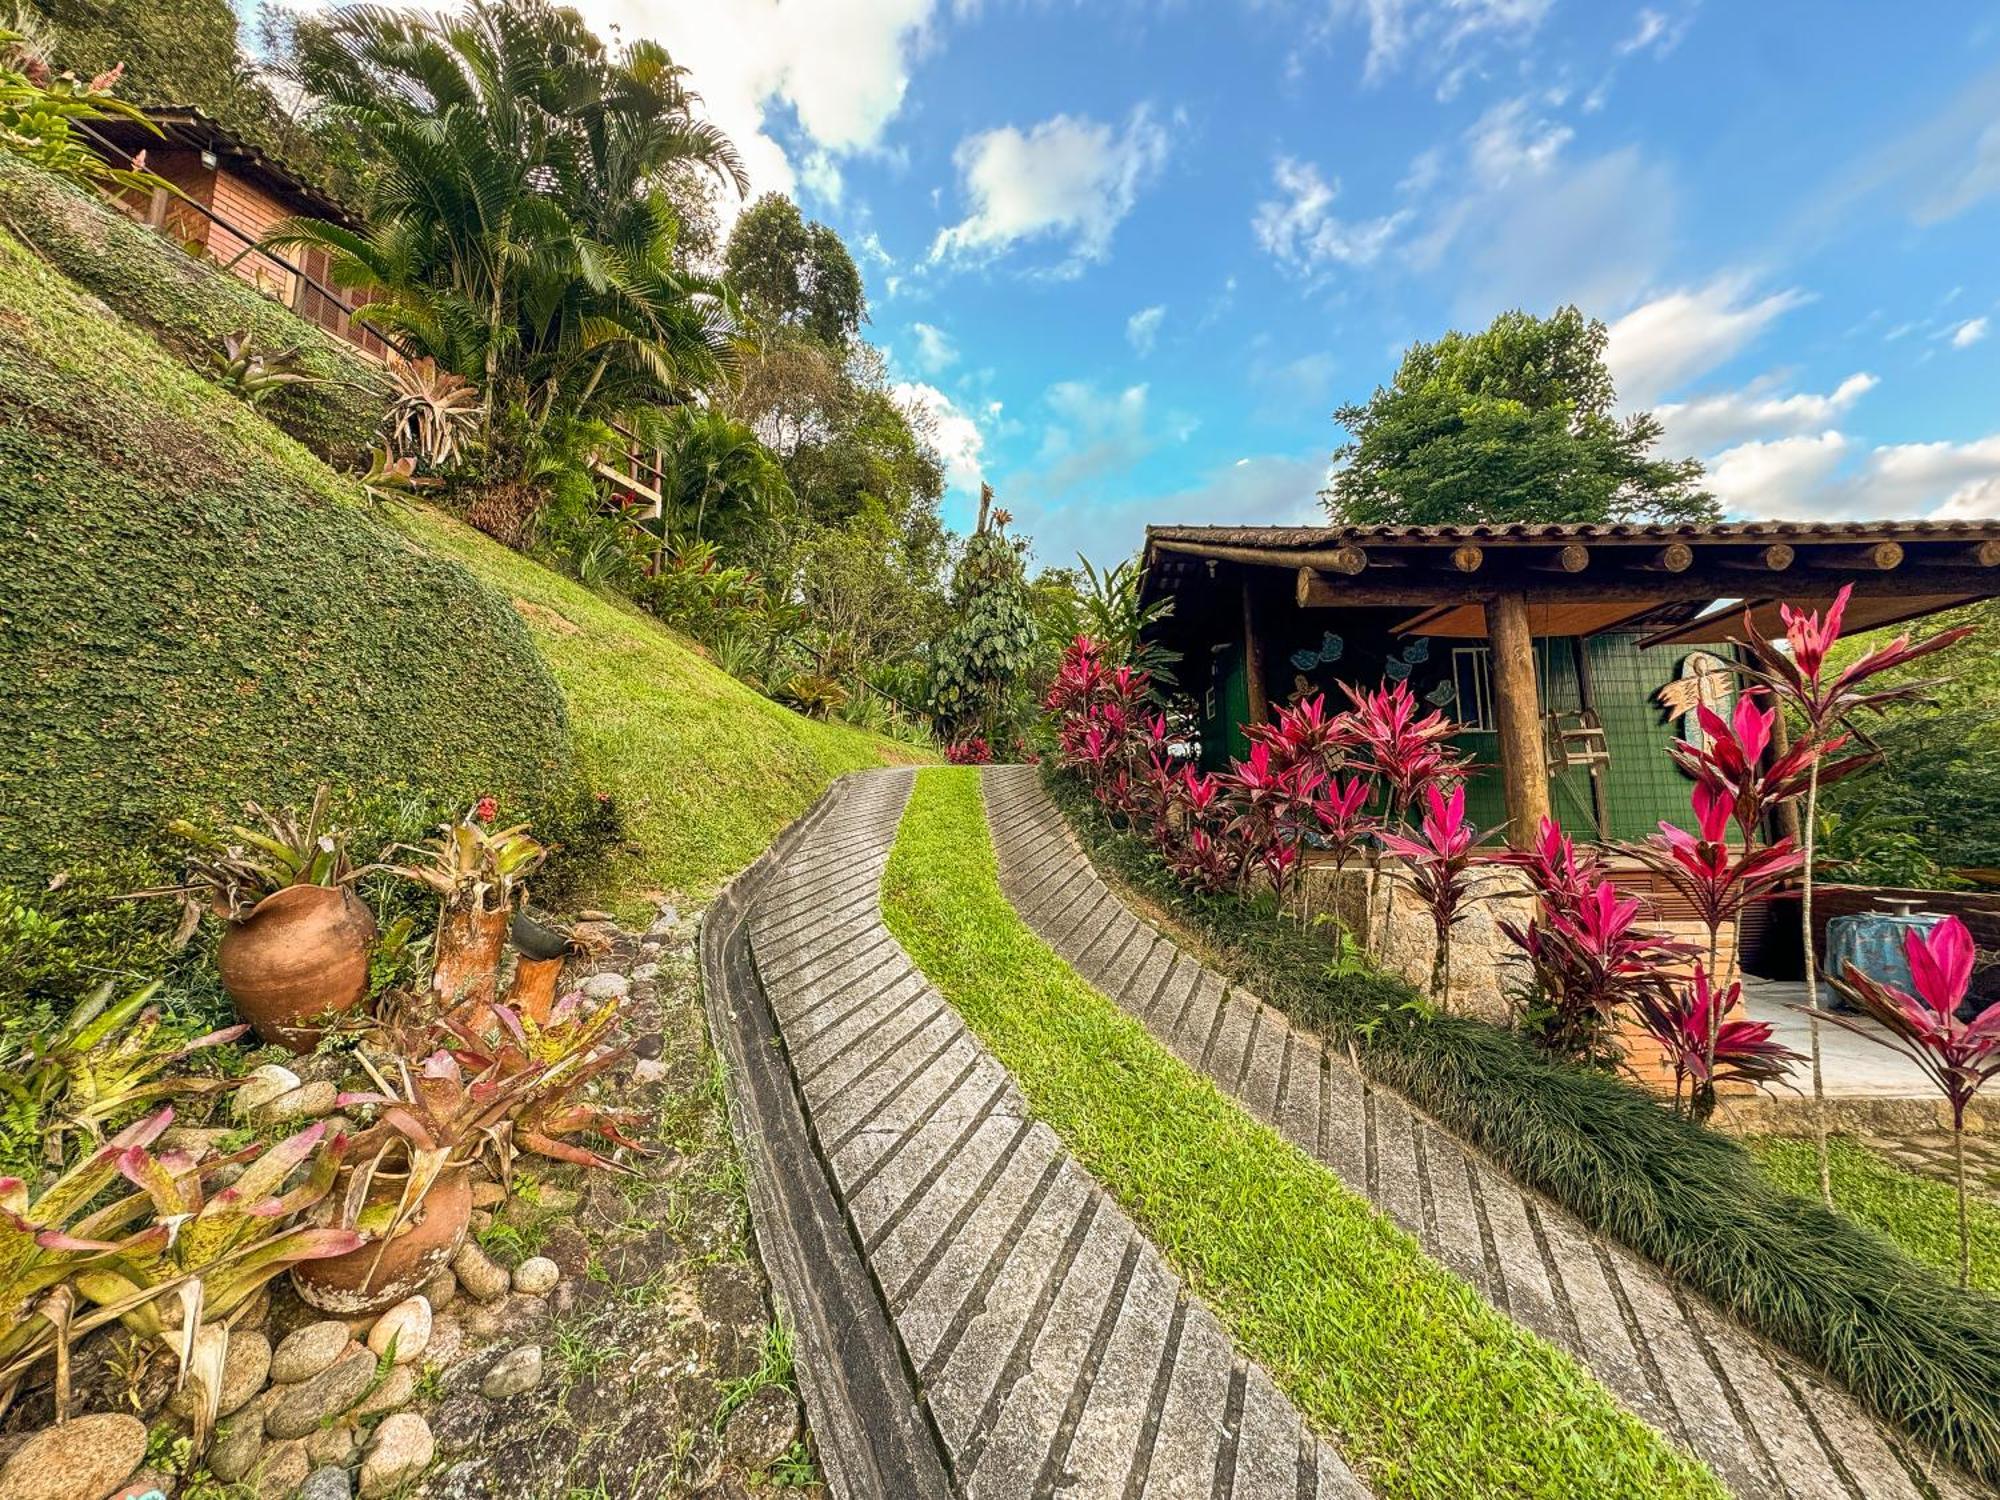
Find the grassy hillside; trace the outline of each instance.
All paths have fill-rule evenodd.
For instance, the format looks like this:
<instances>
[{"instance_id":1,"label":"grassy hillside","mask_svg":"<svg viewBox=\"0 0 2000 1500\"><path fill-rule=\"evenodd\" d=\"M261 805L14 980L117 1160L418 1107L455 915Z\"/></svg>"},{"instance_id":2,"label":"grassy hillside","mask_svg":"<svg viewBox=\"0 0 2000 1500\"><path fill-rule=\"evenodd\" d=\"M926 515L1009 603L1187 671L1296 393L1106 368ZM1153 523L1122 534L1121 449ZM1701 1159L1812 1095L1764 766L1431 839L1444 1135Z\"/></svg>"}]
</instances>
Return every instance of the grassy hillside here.
<instances>
[{"instance_id":1,"label":"grassy hillside","mask_svg":"<svg viewBox=\"0 0 2000 1500\"><path fill-rule=\"evenodd\" d=\"M219 336L238 329L251 330L256 348L271 351L294 345L300 349L300 367L322 383L277 391L262 404L262 414L322 457L347 465L372 444L385 401L386 383L380 369L338 339L307 323L221 266L190 257L163 237L104 204L96 197L0 153L0 223L22 236L62 273L154 337L180 364L202 371Z\"/></svg>"},{"instance_id":2,"label":"grassy hillside","mask_svg":"<svg viewBox=\"0 0 2000 1500\"><path fill-rule=\"evenodd\" d=\"M910 747L840 725L816 722L766 699L707 662L692 645L648 615L592 592L430 508L405 511L404 528L424 546L464 563L478 578L508 596L523 617L567 698L579 761L592 789L611 792L624 818L632 847L605 871L598 899L629 908L652 891L701 901L750 860L842 772L923 758Z\"/></svg>"},{"instance_id":3,"label":"grassy hillside","mask_svg":"<svg viewBox=\"0 0 2000 1500\"><path fill-rule=\"evenodd\" d=\"M36 890L53 870L154 851L167 818L235 808L243 799L300 802L323 777L357 797L441 808L489 789L555 819L577 804L565 702L515 612L460 567L415 550L361 495L292 440L0 232L0 664L0 882Z\"/></svg>"}]
</instances>

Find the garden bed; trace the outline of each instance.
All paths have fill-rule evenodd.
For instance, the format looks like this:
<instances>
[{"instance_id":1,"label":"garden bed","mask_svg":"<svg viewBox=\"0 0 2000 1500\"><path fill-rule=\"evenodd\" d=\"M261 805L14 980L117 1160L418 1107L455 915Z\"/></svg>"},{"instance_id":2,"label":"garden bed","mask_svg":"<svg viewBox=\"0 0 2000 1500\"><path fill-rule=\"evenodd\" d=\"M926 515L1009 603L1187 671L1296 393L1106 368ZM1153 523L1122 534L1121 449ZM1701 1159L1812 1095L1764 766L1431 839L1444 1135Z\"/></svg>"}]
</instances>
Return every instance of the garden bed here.
<instances>
[{"instance_id":1,"label":"garden bed","mask_svg":"<svg viewBox=\"0 0 2000 1500\"><path fill-rule=\"evenodd\" d=\"M1880 1234L1773 1185L1744 1148L1669 1111L1613 1076L1556 1061L1516 1034L1474 1021L1435 1014L1405 982L1334 964L1324 941L1223 895L1192 893L1170 878L1150 848L1114 827L1075 779L1051 772L1049 788L1098 867L1194 938L1197 947L1300 1023L1358 1050L1365 1071L1588 1223L1652 1261L1777 1343L1822 1367L1887 1419L1990 1482L2000 1477L2000 1302L1982 1292L1964 1293Z\"/></svg>"}]
</instances>

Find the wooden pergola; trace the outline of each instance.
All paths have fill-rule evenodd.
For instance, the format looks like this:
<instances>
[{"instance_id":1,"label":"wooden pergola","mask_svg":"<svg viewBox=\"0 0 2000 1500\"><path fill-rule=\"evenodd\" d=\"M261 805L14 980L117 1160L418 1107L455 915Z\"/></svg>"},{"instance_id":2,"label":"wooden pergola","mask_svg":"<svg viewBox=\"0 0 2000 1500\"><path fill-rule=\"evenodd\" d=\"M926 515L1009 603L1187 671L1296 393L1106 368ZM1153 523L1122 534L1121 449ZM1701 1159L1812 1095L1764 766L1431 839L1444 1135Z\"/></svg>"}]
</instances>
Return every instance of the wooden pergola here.
<instances>
[{"instance_id":1,"label":"wooden pergola","mask_svg":"<svg viewBox=\"0 0 2000 1500\"><path fill-rule=\"evenodd\" d=\"M1393 630L1488 643L1498 758L1508 819L1516 839L1530 835L1550 809L1533 641L1539 637L1638 631L1646 644L1723 642L1740 631L1745 606L1765 633L1779 632L1778 603L1824 608L1842 584L1853 584L1849 631L1896 624L2000 594L2000 520L1805 524L1752 521L1703 527L1635 524L1299 528L1295 527L1153 526L1147 531L1143 596L1197 605L1211 621L1233 607L1240 622L1252 722L1269 718L1269 699L1258 614L1277 591L1300 610L1374 609L1403 612Z\"/></svg>"}]
</instances>

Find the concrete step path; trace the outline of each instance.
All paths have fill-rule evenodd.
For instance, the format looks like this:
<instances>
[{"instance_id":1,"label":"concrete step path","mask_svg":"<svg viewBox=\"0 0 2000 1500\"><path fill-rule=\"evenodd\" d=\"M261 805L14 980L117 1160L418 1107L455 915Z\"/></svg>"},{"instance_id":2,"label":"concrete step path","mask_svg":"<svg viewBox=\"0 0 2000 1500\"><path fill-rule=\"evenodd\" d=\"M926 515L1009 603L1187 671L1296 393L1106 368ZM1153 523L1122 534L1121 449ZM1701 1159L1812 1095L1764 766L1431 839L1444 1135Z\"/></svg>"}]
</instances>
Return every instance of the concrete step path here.
<instances>
[{"instance_id":1,"label":"concrete step path","mask_svg":"<svg viewBox=\"0 0 2000 1500\"><path fill-rule=\"evenodd\" d=\"M852 776L767 885L748 916L749 945L816 1138L949 1460L955 1494L974 1500L1358 1500L1366 1494L1334 1447L1314 1436L1262 1368L1239 1357L1219 1320L1187 1291L1135 1225L1030 1113L1010 1077L916 969L882 923L877 891L913 781L912 772Z\"/></svg>"},{"instance_id":2,"label":"concrete step path","mask_svg":"<svg viewBox=\"0 0 2000 1500\"><path fill-rule=\"evenodd\" d=\"M1095 873L1032 767L994 767L982 782L1004 890L1026 922L1086 979L1145 1024L1156 1037L1363 1195L1499 1309L1582 1361L1636 1414L1705 1462L1744 1500L1903 1500L1979 1493L1881 1425L1845 1393L1623 1250L1596 1237L1565 1210L1514 1182L1395 1095L1362 1080L1347 1059L1138 919Z\"/></svg>"}]
</instances>

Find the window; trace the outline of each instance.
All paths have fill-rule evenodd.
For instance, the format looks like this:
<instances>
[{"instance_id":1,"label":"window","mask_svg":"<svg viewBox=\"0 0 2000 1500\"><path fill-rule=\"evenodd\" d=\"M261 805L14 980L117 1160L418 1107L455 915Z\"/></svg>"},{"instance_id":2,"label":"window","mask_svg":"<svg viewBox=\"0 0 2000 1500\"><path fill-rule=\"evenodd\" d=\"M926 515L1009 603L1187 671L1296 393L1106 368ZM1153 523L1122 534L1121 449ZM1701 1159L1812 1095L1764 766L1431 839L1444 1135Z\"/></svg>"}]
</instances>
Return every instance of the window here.
<instances>
[{"instance_id":1,"label":"window","mask_svg":"<svg viewBox=\"0 0 2000 1500\"><path fill-rule=\"evenodd\" d=\"M1453 670L1456 695L1456 717L1466 729L1477 732L1495 732L1496 726L1493 714L1490 672L1490 649L1483 647L1453 647Z\"/></svg>"}]
</instances>

